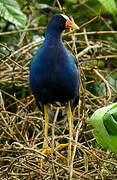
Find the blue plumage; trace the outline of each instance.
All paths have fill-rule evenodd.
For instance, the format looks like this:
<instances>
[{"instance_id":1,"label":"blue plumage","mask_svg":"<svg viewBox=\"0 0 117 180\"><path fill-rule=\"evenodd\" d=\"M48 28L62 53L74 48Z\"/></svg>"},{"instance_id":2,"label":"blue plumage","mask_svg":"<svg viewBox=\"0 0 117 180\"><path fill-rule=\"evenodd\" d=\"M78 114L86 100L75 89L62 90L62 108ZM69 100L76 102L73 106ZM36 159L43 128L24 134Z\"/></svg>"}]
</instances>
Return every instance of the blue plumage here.
<instances>
[{"instance_id":1,"label":"blue plumage","mask_svg":"<svg viewBox=\"0 0 117 180\"><path fill-rule=\"evenodd\" d=\"M79 98L79 75L78 68L75 61L75 57L66 49L61 39L61 33L65 28L65 24L66 20L63 16L59 15L54 15L52 19L49 22L47 28L44 42L34 58L33 59L31 63L30 72L30 85L32 92L34 95L39 105L39 102L44 105L49 103L53 103L57 101L62 102L68 102L68 100L77 99Z\"/></svg>"}]
</instances>

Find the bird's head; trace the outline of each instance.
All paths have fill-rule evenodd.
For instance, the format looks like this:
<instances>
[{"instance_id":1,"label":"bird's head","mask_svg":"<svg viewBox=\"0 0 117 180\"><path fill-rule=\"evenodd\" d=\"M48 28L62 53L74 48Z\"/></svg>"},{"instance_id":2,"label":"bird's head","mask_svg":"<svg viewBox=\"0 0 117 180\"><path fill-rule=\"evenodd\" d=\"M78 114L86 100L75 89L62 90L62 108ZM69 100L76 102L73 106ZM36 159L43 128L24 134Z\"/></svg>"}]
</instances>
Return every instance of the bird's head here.
<instances>
[{"instance_id":1,"label":"bird's head","mask_svg":"<svg viewBox=\"0 0 117 180\"><path fill-rule=\"evenodd\" d=\"M47 26L48 29L52 29L58 32L61 32L67 28L78 29L80 28L73 22L69 19L69 17L63 14L57 14L55 15L51 18L51 19L48 24L48 28Z\"/></svg>"}]
</instances>

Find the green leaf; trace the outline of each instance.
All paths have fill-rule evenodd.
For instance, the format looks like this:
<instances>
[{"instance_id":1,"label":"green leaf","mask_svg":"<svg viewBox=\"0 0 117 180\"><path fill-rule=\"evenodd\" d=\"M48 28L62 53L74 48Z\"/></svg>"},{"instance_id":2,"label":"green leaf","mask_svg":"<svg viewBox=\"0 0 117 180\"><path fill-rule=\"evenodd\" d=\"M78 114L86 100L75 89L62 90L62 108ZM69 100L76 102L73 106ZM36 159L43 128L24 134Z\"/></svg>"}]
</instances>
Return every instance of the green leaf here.
<instances>
[{"instance_id":1,"label":"green leaf","mask_svg":"<svg viewBox=\"0 0 117 180\"><path fill-rule=\"evenodd\" d=\"M107 11L113 15L116 15L117 13L117 9L116 5L115 0L98 0L105 8Z\"/></svg>"},{"instance_id":2,"label":"green leaf","mask_svg":"<svg viewBox=\"0 0 117 180\"><path fill-rule=\"evenodd\" d=\"M16 2L20 5L18 6L22 6L24 4L24 0L19 0Z\"/></svg>"},{"instance_id":3,"label":"green leaf","mask_svg":"<svg viewBox=\"0 0 117 180\"><path fill-rule=\"evenodd\" d=\"M117 103L115 103L110 105L99 109L95 111L91 117L92 118L88 118L88 120L90 123L94 128L94 136L95 136L98 143L104 147L102 148L109 149L116 154L117 154Z\"/></svg>"},{"instance_id":4,"label":"green leaf","mask_svg":"<svg viewBox=\"0 0 117 180\"><path fill-rule=\"evenodd\" d=\"M105 126L107 130L109 135L117 136L117 107L113 110L115 110L115 114L114 112L112 113L111 114L111 110L104 115L104 121L103 119L104 123L104 127Z\"/></svg>"},{"instance_id":5,"label":"green leaf","mask_svg":"<svg viewBox=\"0 0 117 180\"><path fill-rule=\"evenodd\" d=\"M0 13L3 18L8 21L14 24L19 28L24 28L26 23L26 15L22 13L22 12L19 7L19 3L18 5L17 1L13 0L7 0L3 1L5 0L0 0Z\"/></svg>"}]
</instances>

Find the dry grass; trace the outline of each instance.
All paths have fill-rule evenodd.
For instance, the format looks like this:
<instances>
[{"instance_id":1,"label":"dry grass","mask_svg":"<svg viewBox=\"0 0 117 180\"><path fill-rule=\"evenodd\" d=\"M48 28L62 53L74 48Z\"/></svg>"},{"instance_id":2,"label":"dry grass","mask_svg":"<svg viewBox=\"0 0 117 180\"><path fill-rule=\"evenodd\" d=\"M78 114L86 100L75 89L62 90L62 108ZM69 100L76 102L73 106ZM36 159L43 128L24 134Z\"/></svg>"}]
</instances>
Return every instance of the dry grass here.
<instances>
[{"instance_id":1,"label":"dry grass","mask_svg":"<svg viewBox=\"0 0 117 180\"><path fill-rule=\"evenodd\" d=\"M115 157L113 153L106 151L97 145L96 141L92 133L92 127L88 125L86 120L96 109L114 102L117 97L117 90L116 86L112 85L108 82L108 78L113 72L117 72L117 68L111 70L108 74L105 68L105 61L112 59L117 58L117 50L111 47L111 45L107 42L100 41L100 42L89 41L87 35L86 28L83 33L80 34L84 36L84 40L79 40L80 33L67 33L63 35L71 36L71 40L67 41L67 45L71 47L79 61L79 67L81 78L80 102L73 111L73 149L71 167L68 166L67 158L68 154L68 147L58 151L66 158L64 159L60 159L56 152L44 155L38 151L41 147L43 143L44 129L44 119L42 113L37 109L33 95L31 95L28 84L29 69L29 65L33 55L32 56L35 47L43 42L43 40L25 45L15 51L9 48L7 44L0 44L0 46L4 49L5 53L1 53L1 68L0 79L1 83L0 106L0 174L0 179L18 180L21 179L23 180L32 179L36 180L41 179L69 179L69 174L74 179L117 179L117 157ZM58 113L63 107L54 107L55 115L54 122L49 122L49 135L48 139L50 148L54 149L58 145L62 143L67 143L69 139L68 132L68 123L64 116L64 118L57 122L56 121ZM88 90L87 85L91 86L95 80L100 86L101 96L96 96ZM44 166L42 170L40 167L40 159L44 157ZM87 64L83 65L85 61ZM80 53L76 53L80 51Z\"/></svg>"}]
</instances>

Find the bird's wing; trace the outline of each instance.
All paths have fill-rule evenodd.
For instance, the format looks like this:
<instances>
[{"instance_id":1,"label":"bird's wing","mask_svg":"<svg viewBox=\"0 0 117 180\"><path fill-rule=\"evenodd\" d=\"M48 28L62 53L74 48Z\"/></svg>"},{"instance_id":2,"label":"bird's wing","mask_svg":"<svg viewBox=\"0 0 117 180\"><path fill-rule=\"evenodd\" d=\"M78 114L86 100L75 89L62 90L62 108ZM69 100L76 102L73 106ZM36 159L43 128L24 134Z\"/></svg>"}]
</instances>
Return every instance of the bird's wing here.
<instances>
[{"instance_id":1,"label":"bird's wing","mask_svg":"<svg viewBox=\"0 0 117 180\"><path fill-rule=\"evenodd\" d=\"M77 107L79 100L79 96L76 97L70 101L71 103L72 110L76 105ZM77 67L78 69L78 62L75 56L68 51L70 58L74 65L75 64ZM78 79L78 83L80 86L80 79ZM79 77L80 77L80 76L79 75Z\"/></svg>"},{"instance_id":2,"label":"bird's wing","mask_svg":"<svg viewBox=\"0 0 117 180\"><path fill-rule=\"evenodd\" d=\"M73 63L74 65L75 63L78 68L78 62L75 56L67 50L71 60Z\"/></svg>"}]
</instances>

